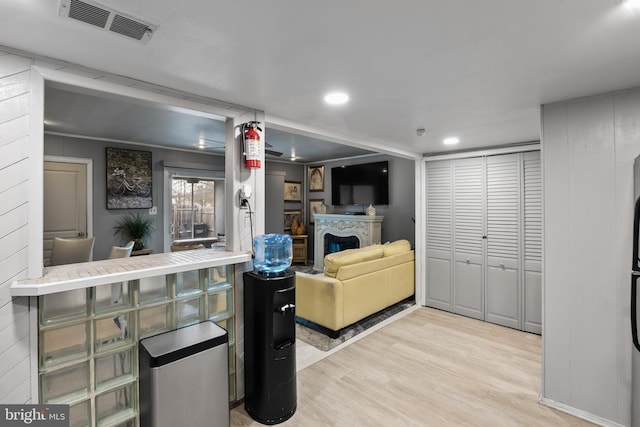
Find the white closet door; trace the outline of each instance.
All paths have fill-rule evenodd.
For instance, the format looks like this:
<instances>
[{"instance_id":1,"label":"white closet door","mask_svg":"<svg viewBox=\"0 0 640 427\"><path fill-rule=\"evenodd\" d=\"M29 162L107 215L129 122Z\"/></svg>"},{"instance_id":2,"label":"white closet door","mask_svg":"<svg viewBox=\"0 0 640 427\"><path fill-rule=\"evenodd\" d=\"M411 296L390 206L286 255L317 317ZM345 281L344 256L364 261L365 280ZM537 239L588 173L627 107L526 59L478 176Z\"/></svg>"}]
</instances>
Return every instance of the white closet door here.
<instances>
[{"instance_id":1,"label":"white closet door","mask_svg":"<svg viewBox=\"0 0 640 427\"><path fill-rule=\"evenodd\" d=\"M451 266L452 254L452 161L447 160L427 163L427 210L426 214L427 262L427 281L426 306L452 311L452 270Z\"/></svg>"},{"instance_id":2,"label":"white closet door","mask_svg":"<svg viewBox=\"0 0 640 427\"><path fill-rule=\"evenodd\" d=\"M521 195L520 168L520 154L509 154L507 155L489 156L486 161L487 211L487 271L486 302L486 321L514 328L521 329L521 314L520 265L520 199Z\"/></svg>"},{"instance_id":3,"label":"white closet door","mask_svg":"<svg viewBox=\"0 0 640 427\"><path fill-rule=\"evenodd\" d=\"M482 157L455 160L453 164L453 181L454 243L453 312L478 319L484 320L484 244L483 240L484 228L484 162Z\"/></svg>"},{"instance_id":4,"label":"white closet door","mask_svg":"<svg viewBox=\"0 0 640 427\"><path fill-rule=\"evenodd\" d=\"M523 329L529 332L541 334L542 312L541 268L542 262L542 194L541 163L539 151L523 153L523 173L524 195L523 199L524 223L524 286L523 301L524 311L523 318L524 322Z\"/></svg>"}]
</instances>

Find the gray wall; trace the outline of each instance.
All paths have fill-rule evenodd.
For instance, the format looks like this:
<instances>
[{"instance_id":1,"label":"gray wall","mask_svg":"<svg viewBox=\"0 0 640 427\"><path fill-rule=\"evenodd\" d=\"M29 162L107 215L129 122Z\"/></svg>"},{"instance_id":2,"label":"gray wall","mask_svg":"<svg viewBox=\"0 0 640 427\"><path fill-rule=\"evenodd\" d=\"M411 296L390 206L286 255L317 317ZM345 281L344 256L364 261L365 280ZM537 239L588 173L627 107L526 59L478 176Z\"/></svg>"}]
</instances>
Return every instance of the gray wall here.
<instances>
[{"instance_id":1,"label":"gray wall","mask_svg":"<svg viewBox=\"0 0 640 427\"><path fill-rule=\"evenodd\" d=\"M303 209L303 202L284 202L284 181L292 181L303 182L305 167L301 164L267 161L265 168L266 181L265 182L266 201L265 206L265 233L282 233L284 230L284 210Z\"/></svg>"},{"instance_id":2,"label":"gray wall","mask_svg":"<svg viewBox=\"0 0 640 427\"><path fill-rule=\"evenodd\" d=\"M377 215L383 215L384 219L382 227L382 242L406 239L410 241L413 248L415 229L413 219L415 211L415 161L386 155L377 155L375 156L349 159L327 162L321 162L316 165L325 165L324 192L306 192L307 199L323 199L328 208L328 213L340 214L345 212L345 206L331 206L331 168L346 165L368 163L389 160L389 205L384 206L380 205L375 206ZM314 238L313 240L314 228L312 223L308 228L309 240L309 257L313 259ZM304 211L307 219L306 224L309 224L308 202Z\"/></svg>"},{"instance_id":3,"label":"gray wall","mask_svg":"<svg viewBox=\"0 0 640 427\"><path fill-rule=\"evenodd\" d=\"M631 391L630 387L632 346L630 332L629 293L633 224L633 161L640 153L640 89L543 106L543 136L542 141L544 196L544 240L543 401L574 408L623 425L630 425Z\"/></svg>"},{"instance_id":4,"label":"gray wall","mask_svg":"<svg viewBox=\"0 0 640 427\"><path fill-rule=\"evenodd\" d=\"M154 216L155 232L145 245L156 253L163 252L163 227L164 214L163 163L167 162L173 164L203 166L215 171L224 171L224 156L194 153L142 146L83 139L51 135L45 135L44 155L93 159L93 229L96 240L94 251L94 260L105 259L111 246L123 243L119 237L114 236L113 227L117 220L129 212L140 212L147 213L148 209L112 210L106 210L106 147L125 148L152 152L153 183L152 188L153 206L157 206L158 214ZM218 209L216 213L216 224L220 221L224 222L224 209Z\"/></svg>"}]
</instances>

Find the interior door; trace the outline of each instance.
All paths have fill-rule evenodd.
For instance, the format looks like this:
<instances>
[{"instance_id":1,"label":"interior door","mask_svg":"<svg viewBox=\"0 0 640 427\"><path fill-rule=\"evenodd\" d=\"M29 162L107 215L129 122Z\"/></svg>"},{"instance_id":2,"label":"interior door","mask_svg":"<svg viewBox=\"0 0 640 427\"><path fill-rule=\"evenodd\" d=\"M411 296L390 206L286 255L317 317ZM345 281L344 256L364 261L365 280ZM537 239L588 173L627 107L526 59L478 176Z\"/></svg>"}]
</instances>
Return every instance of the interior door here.
<instances>
[{"instance_id":1,"label":"interior door","mask_svg":"<svg viewBox=\"0 0 640 427\"><path fill-rule=\"evenodd\" d=\"M87 236L87 165L80 163L66 163L45 161L44 166L44 228L43 243L45 264L50 256L53 237L71 238Z\"/></svg>"},{"instance_id":2,"label":"interior door","mask_svg":"<svg viewBox=\"0 0 640 427\"><path fill-rule=\"evenodd\" d=\"M454 292L453 312L481 320L485 319L484 306L484 202L485 198L484 179L484 162L482 157L455 160L453 165L454 229L454 278L453 282Z\"/></svg>"},{"instance_id":3,"label":"interior door","mask_svg":"<svg viewBox=\"0 0 640 427\"><path fill-rule=\"evenodd\" d=\"M521 329L520 244L520 204L521 191L519 154L488 156L486 163L487 172L486 176L487 200L487 257L486 320L490 322L517 329Z\"/></svg>"},{"instance_id":4,"label":"interior door","mask_svg":"<svg viewBox=\"0 0 640 427\"><path fill-rule=\"evenodd\" d=\"M524 195L523 200L524 238L523 279L524 297L523 329L528 332L542 334L542 183L540 151L523 153L523 187Z\"/></svg>"},{"instance_id":5,"label":"interior door","mask_svg":"<svg viewBox=\"0 0 640 427\"><path fill-rule=\"evenodd\" d=\"M427 216L426 220L427 250L427 283L426 302L427 306L449 311L453 311L452 282L452 257L453 241L452 218L452 161L448 160L427 162Z\"/></svg>"}]
</instances>

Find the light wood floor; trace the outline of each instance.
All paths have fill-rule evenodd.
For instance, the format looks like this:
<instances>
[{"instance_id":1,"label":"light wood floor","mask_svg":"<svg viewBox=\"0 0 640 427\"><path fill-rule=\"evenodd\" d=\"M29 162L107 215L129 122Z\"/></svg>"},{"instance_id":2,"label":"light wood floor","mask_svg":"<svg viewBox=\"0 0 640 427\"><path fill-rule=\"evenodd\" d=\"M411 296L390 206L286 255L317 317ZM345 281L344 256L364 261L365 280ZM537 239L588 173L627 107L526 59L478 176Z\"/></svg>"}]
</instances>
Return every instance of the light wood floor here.
<instances>
[{"instance_id":1,"label":"light wood floor","mask_svg":"<svg viewBox=\"0 0 640 427\"><path fill-rule=\"evenodd\" d=\"M298 372L297 381L297 411L291 419L279 425L286 426L504 426L587 426L591 424L537 403L541 376L541 340L538 336L428 308L420 307L407 315ZM231 426L262 426L249 417L241 405L231 411Z\"/></svg>"}]
</instances>

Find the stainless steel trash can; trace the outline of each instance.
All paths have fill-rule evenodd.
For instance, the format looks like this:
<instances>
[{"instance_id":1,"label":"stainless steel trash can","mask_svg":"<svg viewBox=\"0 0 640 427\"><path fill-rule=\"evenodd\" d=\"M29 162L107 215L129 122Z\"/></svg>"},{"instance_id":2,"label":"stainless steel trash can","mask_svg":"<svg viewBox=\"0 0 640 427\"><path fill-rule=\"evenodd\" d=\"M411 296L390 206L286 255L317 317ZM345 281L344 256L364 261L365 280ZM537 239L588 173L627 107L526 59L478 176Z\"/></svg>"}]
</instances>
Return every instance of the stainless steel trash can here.
<instances>
[{"instance_id":1,"label":"stainless steel trash can","mask_svg":"<svg viewBox=\"0 0 640 427\"><path fill-rule=\"evenodd\" d=\"M228 347L228 333L210 320L140 340L139 353L140 425L152 427L200 426L221 427L229 427Z\"/></svg>"}]
</instances>

